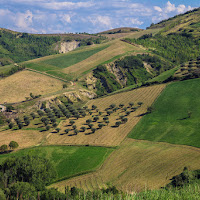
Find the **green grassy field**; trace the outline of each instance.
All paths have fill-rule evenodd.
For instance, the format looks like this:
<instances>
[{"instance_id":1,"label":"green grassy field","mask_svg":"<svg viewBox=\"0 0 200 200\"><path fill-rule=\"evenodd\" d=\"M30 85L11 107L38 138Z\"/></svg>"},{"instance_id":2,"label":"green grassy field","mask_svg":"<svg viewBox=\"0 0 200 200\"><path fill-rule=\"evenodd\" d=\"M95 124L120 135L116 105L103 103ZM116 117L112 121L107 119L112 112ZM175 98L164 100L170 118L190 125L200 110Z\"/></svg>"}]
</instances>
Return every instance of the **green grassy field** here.
<instances>
[{"instance_id":1,"label":"green grassy field","mask_svg":"<svg viewBox=\"0 0 200 200\"><path fill-rule=\"evenodd\" d=\"M130 133L129 137L136 139L167 142L175 144L192 145L190 146L200 147L200 136L199 132L200 124L199 120L200 112L200 87L197 86L200 84L200 79L194 79L181 82L172 83L167 87L158 99L153 106L154 109L152 113L145 116L142 119ZM190 118L188 112L192 113Z\"/></svg>"},{"instance_id":2,"label":"green grassy field","mask_svg":"<svg viewBox=\"0 0 200 200\"><path fill-rule=\"evenodd\" d=\"M73 56L70 54L64 54L60 56L55 57L52 59L48 59L40 62L42 63L61 68L65 68L75 64L82 61L104 49L108 47L108 45L105 45L100 47L94 48L90 49L92 50L79 51L73 54Z\"/></svg>"},{"instance_id":3,"label":"green grassy field","mask_svg":"<svg viewBox=\"0 0 200 200\"><path fill-rule=\"evenodd\" d=\"M34 148L21 150L13 153L7 154L1 154L0 157L0 163L1 163L7 158L13 156L17 157L20 156L27 155L25 154L38 155L47 158L53 162L56 168L58 175L58 179L62 179L65 178L93 170L101 165L103 162L107 157L113 150L112 148L93 147L63 146L49 146L47 147L36 147Z\"/></svg>"}]
</instances>

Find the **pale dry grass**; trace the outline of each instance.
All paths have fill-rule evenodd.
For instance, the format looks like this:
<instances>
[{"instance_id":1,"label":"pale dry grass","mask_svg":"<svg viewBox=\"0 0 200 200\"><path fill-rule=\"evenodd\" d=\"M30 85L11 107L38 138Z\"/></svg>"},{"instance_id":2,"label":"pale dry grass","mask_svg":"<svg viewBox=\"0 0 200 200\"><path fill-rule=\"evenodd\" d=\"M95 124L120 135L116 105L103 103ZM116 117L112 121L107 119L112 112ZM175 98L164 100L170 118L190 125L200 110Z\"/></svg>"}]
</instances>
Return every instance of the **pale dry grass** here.
<instances>
[{"instance_id":1,"label":"pale dry grass","mask_svg":"<svg viewBox=\"0 0 200 200\"><path fill-rule=\"evenodd\" d=\"M38 73L27 71L22 71L1 80L0 81L0 103L4 103L5 102L10 103L19 102L25 100L25 97L30 97L30 93L33 93L33 95L43 95L57 91L62 89L63 83L63 82L47 76Z\"/></svg>"},{"instance_id":2,"label":"pale dry grass","mask_svg":"<svg viewBox=\"0 0 200 200\"><path fill-rule=\"evenodd\" d=\"M11 142L9 141L16 141L19 145L19 149L30 147L37 145L46 137L47 133L43 132L44 133L41 133L35 130L8 130L4 131L1 131L0 134L0 146L4 144L8 144L7 145Z\"/></svg>"},{"instance_id":3,"label":"pale dry grass","mask_svg":"<svg viewBox=\"0 0 200 200\"><path fill-rule=\"evenodd\" d=\"M93 173L91 173L53 184L51 187L55 187L64 192L64 186L69 186L71 187L76 186L82 188L86 190L92 190L100 188L105 187L106 183L109 183L116 186L117 188L126 192L140 191L145 189L157 189L164 186L169 182L172 177L181 173L184 167L188 167L190 170L194 170L199 169L200 165L200 149L192 147L187 146L175 145L164 143L159 143L144 141L139 141L131 139L127 139L121 144L120 148L113 152L105 162L100 169Z\"/></svg>"},{"instance_id":4,"label":"pale dry grass","mask_svg":"<svg viewBox=\"0 0 200 200\"><path fill-rule=\"evenodd\" d=\"M100 111L103 111L112 104L116 104L118 106L121 102L127 107L129 102L134 102L137 106L137 102L143 102L144 104L134 112L127 116L128 122L119 126L117 129L112 127L115 123L119 117L119 115L125 115L119 111L112 114L109 118L110 124L107 126L105 126L101 129L97 130L94 134L90 134L92 131L88 130L84 133L81 132L76 135L69 136L70 134L74 134L72 130L68 135L53 134L48 138L47 143L51 145L55 144L66 145L85 145L90 144L88 145L105 146L116 146L120 144L124 140L127 135L139 121L142 116L138 116L146 112L148 106L150 106L155 100L165 87L165 85L158 85L156 86L146 87L137 89L132 91L121 93L110 96L89 101L88 106L90 108L93 104L97 106ZM75 120L75 124L79 130L81 126L89 127L86 125L84 125L87 119L92 119L91 115L86 117ZM67 120L62 122L61 129L60 133L64 133L64 130L69 128L69 120ZM93 127L97 128L97 123L95 122ZM102 115L99 121L102 122ZM93 113L94 116L97 113Z\"/></svg>"},{"instance_id":5,"label":"pale dry grass","mask_svg":"<svg viewBox=\"0 0 200 200\"><path fill-rule=\"evenodd\" d=\"M79 75L84 72L94 68L95 67L100 64L115 57L116 56L121 55L130 51L139 51L143 52L144 50L134 46L126 43L119 40L116 40L109 43L107 44L111 44L109 47L91 56L83 61L71 66L64 69L63 70L64 73L68 74L73 73L77 75L75 76Z\"/></svg>"}]
</instances>

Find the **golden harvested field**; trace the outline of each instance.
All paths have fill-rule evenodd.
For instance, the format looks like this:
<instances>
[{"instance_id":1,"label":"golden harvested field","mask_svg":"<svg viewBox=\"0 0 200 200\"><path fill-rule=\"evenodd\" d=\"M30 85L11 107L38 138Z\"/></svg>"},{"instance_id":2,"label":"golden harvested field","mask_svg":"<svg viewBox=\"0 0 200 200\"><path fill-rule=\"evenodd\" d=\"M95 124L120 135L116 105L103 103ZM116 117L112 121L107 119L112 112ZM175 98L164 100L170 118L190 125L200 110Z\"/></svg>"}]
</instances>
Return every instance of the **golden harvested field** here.
<instances>
[{"instance_id":1,"label":"golden harvested field","mask_svg":"<svg viewBox=\"0 0 200 200\"><path fill-rule=\"evenodd\" d=\"M83 61L71 66L64 69L63 70L64 73L68 74L73 73L77 76L83 73L84 72L92 69L98 65L115 57L116 56L124 54L124 53L136 51L140 52L144 52L144 50L134 46L126 43L119 40L115 40L113 43L113 41L107 44L111 44L109 47L95 54L84 60Z\"/></svg>"},{"instance_id":2,"label":"golden harvested field","mask_svg":"<svg viewBox=\"0 0 200 200\"><path fill-rule=\"evenodd\" d=\"M142 118L139 115L146 113L147 107L151 105L159 95L165 87L165 85L155 85L157 86L146 87L137 89L132 91L121 93L98 99L89 101L88 105L89 109L94 103L100 111L104 111L106 107L107 108L112 104L116 104L117 106L121 103L128 107L129 102L133 102L137 107L137 102L143 102L143 105L136 110L135 112L131 112L129 116L127 116L128 122L124 124L121 124L118 128L114 127L116 121L118 121L120 115L124 115L126 113L120 109L109 116L110 123L106 126L105 125L102 129L98 129L95 133L91 134L91 130L86 130L85 134L84 132L79 132L78 135L72 135L74 131L70 131L69 134L63 134L65 129L72 128L68 126L70 120L62 121L60 125L61 130L60 133L52 134L47 140L47 144L54 145L54 144L61 145L85 145L90 144L88 145L107 146L116 146L120 144L125 138L128 134L139 121ZM84 125L87 119L92 119L92 116L88 116L84 118L79 118L78 120L74 120L78 130L80 130L81 126L89 127L86 125ZM94 124L94 128L97 128L98 123L91 122ZM102 122L102 116L99 116L99 121L97 122ZM105 112L101 114L104 116L106 114ZM92 115L96 115L95 111ZM130 110L130 108L127 109Z\"/></svg>"},{"instance_id":3,"label":"golden harvested field","mask_svg":"<svg viewBox=\"0 0 200 200\"><path fill-rule=\"evenodd\" d=\"M7 145L11 142L9 141L16 141L19 145L19 147L20 149L29 147L37 145L44 139L45 139L47 135L48 134L44 132L42 133L35 130L8 130L4 131L1 131L0 134L0 146L4 144L8 144Z\"/></svg>"},{"instance_id":4,"label":"golden harvested field","mask_svg":"<svg viewBox=\"0 0 200 200\"><path fill-rule=\"evenodd\" d=\"M64 191L65 186L74 186L88 190L93 190L99 188L105 187L106 183L110 183L120 189L126 192L140 191L144 189L157 189L164 186L171 181L169 179L178 174L180 174L185 166L192 170L199 169L200 163L200 149L188 146L174 145L166 143L159 143L144 141L138 141L131 139L127 139L120 145L119 149L115 150L103 164L100 169L93 173L91 173L53 184L51 187L55 187L62 191Z\"/></svg>"},{"instance_id":5,"label":"golden harvested field","mask_svg":"<svg viewBox=\"0 0 200 200\"><path fill-rule=\"evenodd\" d=\"M30 93L33 93L33 95L43 95L57 91L62 89L63 85L63 82L47 76L38 73L27 71L22 71L1 80L0 81L0 103L4 103L5 102L10 103L19 102L25 100L25 97L30 97Z\"/></svg>"}]
</instances>

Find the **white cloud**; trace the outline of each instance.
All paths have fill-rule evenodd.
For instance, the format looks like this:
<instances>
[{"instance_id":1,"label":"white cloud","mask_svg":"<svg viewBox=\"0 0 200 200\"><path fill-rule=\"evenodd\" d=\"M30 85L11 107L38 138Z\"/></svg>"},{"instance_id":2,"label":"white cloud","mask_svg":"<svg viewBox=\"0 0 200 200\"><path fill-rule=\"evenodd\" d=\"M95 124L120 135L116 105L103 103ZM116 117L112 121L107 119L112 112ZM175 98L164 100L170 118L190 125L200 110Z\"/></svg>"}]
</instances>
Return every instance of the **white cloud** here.
<instances>
[{"instance_id":1,"label":"white cloud","mask_svg":"<svg viewBox=\"0 0 200 200\"><path fill-rule=\"evenodd\" d=\"M176 10L175 4L173 4L169 1L168 1L164 10L165 10L166 13L168 13Z\"/></svg>"},{"instance_id":2,"label":"white cloud","mask_svg":"<svg viewBox=\"0 0 200 200\"><path fill-rule=\"evenodd\" d=\"M49 3L43 3L39 4L44 8L46 9L59 10L70 9L70 10L72 9L87 8L91 7L95 4L92 2L79 2L75 3L71 2L53 2Z\"/></svg>"},{"instance_id":3,"label":"white cloud","mask_svg":"<svg viewBox=\"0 0 200 200\"><path fill-rule=\"evenodd\" d=\"M157 12L162 12L163 11L162 8L161 8L158 6L154 6L154 10L159 11Z\"/></svg>"},{"instance_id":4,"label":"white cloud","mask_svg":"<svg viewBox=\"0 0 200 200\"><path fill-rule=\"evenodd\" d=\"M186 6L182 4L181 4L177 6L174 5L176 4L173 4L169 1L167 2L165 7L161 8L157 6L154 6L154 10L158 11L160 13L157 15L152 16L152 22L156 23L157 22L161 21L161 20L169 18L171 16L178 14L183 13L189 10L194 9L190 6Z\"/></svg>"},{"instance_id":5,"label":"white cloud","mask_svg":"<svg viewBox=\"0 0 200 200\"><path fill-rule=\"evenodd\" d=\"M128 21L133 25L141 25L145 22L140 21L138 18L125 18L126 21L128 22Z\"/></svg>"},{"instance_id":6,"label":"white cloud","mask_svg":"<svg viewBox=\"0 0 200 200\"><path fill-rule=\"evenodd\" d=\"M31 11L28 10L24 13L17 13L16 18L16 23L17 27L25 29L26 28L32 25L32 23L33 15Z\"/></svg>"},{"instance_id":7,"label":"white cloud","mask_svg":"<svg viewBox=\"0 0 200 200\"><path fill-rule=\"evenodd\" d=\"M64 15L60 15L61 21L64 23L71 23L72 22L71 19L72 15L68 14L62 14Z\"/></svg>"},{"instance_id":8,"label":"white cloud","mask_svg":"<svg viewBox=\"0 0 200 200\"><path fill-rule=\"evenodd\" d=\"M103 26L110 28L112 27L112 25L110 17L106 16L102 16L98 15L98 16L89 17L89 21L94 25Z\"/></svg>"}]
</instances>

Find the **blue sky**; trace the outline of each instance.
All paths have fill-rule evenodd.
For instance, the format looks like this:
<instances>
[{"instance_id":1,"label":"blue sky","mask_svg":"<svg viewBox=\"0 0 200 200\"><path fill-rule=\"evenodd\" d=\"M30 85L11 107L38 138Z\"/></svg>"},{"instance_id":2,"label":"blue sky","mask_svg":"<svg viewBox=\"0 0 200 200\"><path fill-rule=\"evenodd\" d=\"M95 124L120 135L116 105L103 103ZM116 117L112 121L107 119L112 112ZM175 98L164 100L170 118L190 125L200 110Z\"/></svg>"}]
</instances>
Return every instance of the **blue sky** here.
<instances>
[{"instance_id":1,"label":"blue sky","mask_svg":"<svg viewBox=\"0 0 200 200\"><path fill-rule=\"evenodd\" d=\"M145 28L152 23L155 23L181 13L183 13L194 8L200 7L200 0L195 0L191 1L185 0L172 0L168 1L162 0L81 0L75 0L71 1L63 0L0 0L0 27L23 32L36 33L55 33L82 32L95 33L106 30L119 27L132 27Z\"/></svg>"}]
</instances>

